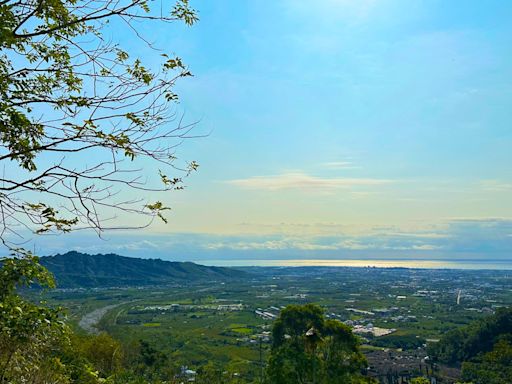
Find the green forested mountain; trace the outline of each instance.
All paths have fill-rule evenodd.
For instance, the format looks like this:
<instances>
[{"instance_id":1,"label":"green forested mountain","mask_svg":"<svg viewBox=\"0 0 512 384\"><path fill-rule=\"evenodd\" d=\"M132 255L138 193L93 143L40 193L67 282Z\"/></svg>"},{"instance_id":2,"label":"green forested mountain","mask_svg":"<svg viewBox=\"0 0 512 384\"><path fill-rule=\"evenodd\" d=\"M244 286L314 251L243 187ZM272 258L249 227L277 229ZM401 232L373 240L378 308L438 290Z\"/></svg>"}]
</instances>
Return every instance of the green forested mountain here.
<instances>
[{"instance_id":1,"label":"green forested mountain","mask_svg":"<svg viewBox=\"0 0 512 384\"><path fill-rule=\"evenodd\" d=\"M220 280L244 277L247 273L228 268L204 266L190 262L173 262L156 259L145 259L126 257L113 254L103 254L91 255L72 251L67 253L40 258L41 264L53 273L59 287L97 287L120 286L137 286L174 283L175 282L205 280Z\"/></svg>"}]
</instances>

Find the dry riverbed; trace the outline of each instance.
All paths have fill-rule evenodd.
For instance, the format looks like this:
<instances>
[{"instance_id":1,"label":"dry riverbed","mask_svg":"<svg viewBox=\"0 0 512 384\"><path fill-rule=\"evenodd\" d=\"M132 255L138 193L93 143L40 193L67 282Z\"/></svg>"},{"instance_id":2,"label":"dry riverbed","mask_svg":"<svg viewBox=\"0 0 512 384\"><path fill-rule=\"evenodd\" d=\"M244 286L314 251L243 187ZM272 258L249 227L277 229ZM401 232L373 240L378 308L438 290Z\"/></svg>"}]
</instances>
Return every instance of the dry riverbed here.
<instances>
[{"instance_id":1,"label":"dry riverbed","mask_svg":"<svg viewBox=\"0 0 512 384\"><path fill-rule=\"evenodd\" d=\"M84 315L79 322L79 326L83 329L88 333L93 334L97 334L100 332L96 326L105 314L109 311L123 304L121 303L119 304L110 305L103 307L99 308L95 310Z\"/></svg>"}]
</instances>

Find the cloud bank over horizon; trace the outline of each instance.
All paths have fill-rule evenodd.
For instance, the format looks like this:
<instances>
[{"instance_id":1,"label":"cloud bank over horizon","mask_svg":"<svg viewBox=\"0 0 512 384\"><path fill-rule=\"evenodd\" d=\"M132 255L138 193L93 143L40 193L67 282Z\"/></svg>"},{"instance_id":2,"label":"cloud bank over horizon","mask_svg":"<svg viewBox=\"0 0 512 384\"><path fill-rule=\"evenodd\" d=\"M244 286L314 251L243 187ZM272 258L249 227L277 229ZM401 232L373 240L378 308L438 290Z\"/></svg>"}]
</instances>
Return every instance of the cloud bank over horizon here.
<instances>
[{"instance_id":1,"label":"cloud bank over horizon","mask_svg":"<svg viewBox=\"0 0 512 384\"><path fill-rule=\"evenodd\" d=\"M343 232L343 226L328 224L316 224L323 229L323 233L315 235L303 235L301 225L281 225L280 233L274 227L268 234L240 234L232 235L185 233L163 234L142 234L135 232L120 232L108 234L103 241L91 233L86 236L74 234L63 237L41 237L36 242L36 253L43 255L62 253L72 250L88 253L115 253L128 256L184 261L189 260L206 262L218 260L327 259L337 260L356 259L393 260L398 259L439 260L509 260L512 253L512 219L497 218L479 219L467 219L457 218L434 227L403 231L397 227L375 227L364 232L354 233Z\"/></svg>"}]
</instances>

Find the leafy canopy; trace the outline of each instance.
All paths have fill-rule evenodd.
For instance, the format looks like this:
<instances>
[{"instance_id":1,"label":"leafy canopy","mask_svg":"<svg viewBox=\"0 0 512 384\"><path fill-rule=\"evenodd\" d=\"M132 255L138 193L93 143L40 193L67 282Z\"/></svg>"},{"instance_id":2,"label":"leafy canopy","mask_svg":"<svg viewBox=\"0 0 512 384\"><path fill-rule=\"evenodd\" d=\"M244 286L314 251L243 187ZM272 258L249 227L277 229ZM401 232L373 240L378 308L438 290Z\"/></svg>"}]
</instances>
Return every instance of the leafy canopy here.
<instances>
[{"instance_id":1,"label":"leafy canopy","mask_svg":"<svg viewBox=\"0 0 512 384\"><path fill-rule=\"evenodd\" d=\"M325 319L322 309L318 305L308 304L303 306L295 305L287 306L280 314L279 318L275 321L272 332L273 336L273 342L267 370L267 379L268 383L296 384L301 383L333 384L338 383L368 383L372 381L361 374L362 369L366 368L366 361L359 349L359 342L348 327L339 321Z\"/></svg>"}]
</instances>

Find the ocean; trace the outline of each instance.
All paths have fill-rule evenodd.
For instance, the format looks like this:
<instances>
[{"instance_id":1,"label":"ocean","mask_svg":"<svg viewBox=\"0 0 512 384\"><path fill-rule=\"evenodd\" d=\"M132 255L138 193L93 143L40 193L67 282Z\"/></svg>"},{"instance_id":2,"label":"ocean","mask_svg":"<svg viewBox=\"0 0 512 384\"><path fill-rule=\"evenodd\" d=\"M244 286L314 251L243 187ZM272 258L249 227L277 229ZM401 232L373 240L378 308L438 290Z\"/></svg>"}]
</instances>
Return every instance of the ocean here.
<instances>
[{"instance_id":1,"label":"ocean","mask_svg":"<svg viewBox=\"0 0 512 384\"><path fill-rule=\"evenodd\" d=\"M286 266L293 267L313 266L340 267L365 267L388 268L409 268L432 269L467 269L476 270L480 269L491 270L512 270L512 260L500 260L478 259L458 260L394 259L379 259L377 260L365 259L263 259L220 259L216 260L196 260L200 264L216 266L267 266L282 267Z\"/></svg>"}]
</instances>

